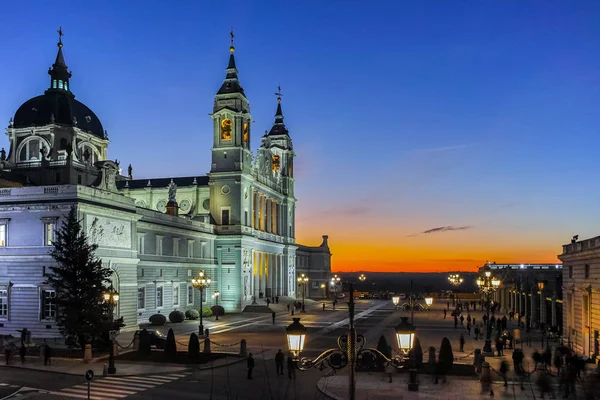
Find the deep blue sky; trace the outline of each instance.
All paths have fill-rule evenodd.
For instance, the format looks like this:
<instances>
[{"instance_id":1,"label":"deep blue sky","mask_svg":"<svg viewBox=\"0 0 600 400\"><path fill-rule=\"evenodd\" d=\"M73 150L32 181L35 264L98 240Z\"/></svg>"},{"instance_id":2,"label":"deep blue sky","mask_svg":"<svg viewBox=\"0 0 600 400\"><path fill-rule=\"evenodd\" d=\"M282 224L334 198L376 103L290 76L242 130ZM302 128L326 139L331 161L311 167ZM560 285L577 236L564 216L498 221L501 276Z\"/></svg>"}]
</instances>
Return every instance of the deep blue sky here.
<instances>
[{"instance_id":1,"label":"deep blue sky","mask_svg":"<svg viewBox=\"0 0 600 400\"><path fill-rule=\"evenodd\" d=\"M276 105L274 93L279 82L284 92L283 110L297 151L298 227L302 241L318 242L320 233L329 233L336 245L338 267L367 265L384 246L388 258L405 259L393 267L432 264L472 267L483 259L495 258L499 261L551 261L573 234L588 236L600 234L598 169L600 73L600 1L448 1L178 2L133 1L11 2L2 5L3 60L1 67L0 121L7 122L22 102L42 92L48 85L47 69L55 59L57 26L63 25L66 61L73 73L71 87L76 96L96 112L110 135L109 157L133 164L135 177L205 174L210 166L212 100L224 77L231 27L235 30L237 66L254 115L253 147L258 146L260 134L271 125ZM429 229L444 226L469 227L461 230L415 235Z\"/></svg>"}]
</instances>

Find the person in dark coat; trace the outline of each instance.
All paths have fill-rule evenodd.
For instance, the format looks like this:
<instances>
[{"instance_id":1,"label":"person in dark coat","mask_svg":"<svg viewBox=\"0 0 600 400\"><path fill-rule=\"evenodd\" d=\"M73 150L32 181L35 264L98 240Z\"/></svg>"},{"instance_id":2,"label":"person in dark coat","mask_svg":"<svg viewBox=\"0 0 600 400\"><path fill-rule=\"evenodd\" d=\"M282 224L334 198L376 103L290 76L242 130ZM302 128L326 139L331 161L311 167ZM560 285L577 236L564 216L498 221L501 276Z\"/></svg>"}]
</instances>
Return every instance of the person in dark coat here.
<instances>
[{"instance_id":1,"label":"person in dark coat","mask_svg":"<svg viewBox=\"0 0 600 400\"><path fill-rule=\"evenodd\" d=\"M272 321L273 325L275 324L276 314L274 310L272 313Z\"/></svg>"},{"instance_id":2,"label":"person in dark coat","mask_svg":"<svg viewBox=\"0 0 600 400\"><path fill-rule=\"evenodd\" d=\"M460 348L460 352L464 352L464 347L465 341L464 336L465 335L461 334L459 340Z\"/></svg>"},{"instance_id":3,"label":"person in dark coat","mask_svg":"<svg viewBox=\"0 0 600 400\"><path fill-rule=\"evenodd\" d=\"M504 383L504 386L508 386L507 379L507 374L509 370L509 365L507 361L506 360L502 360L500 367L500 374L503 379Z\"/></svg>"},{"instance_id":4,"label":"person in dark coat","mask_svg":"<svg viewBox=\"0 0 600 400\"><path fill-rule=\"evenodd\" d=\"M295 363L292 356L290 355L289 354L287 360L288 378L291 379L295 379Z\"/></svg>"},{"instance_id":5,"label":"person in dark coat","mask_svg":"<svg viewBox=\"0 0 600 400\"><path fill-rule=\"evenodd\" d=\"M250 379L254 379L252 378L252 374L255 364L255 362L252 353L249 353L247 360L247 378Z\"/></svg>"},{"instance_id":6,"label":"person in dark coat","mask_svg":"<svg viewBox=\"0 0 600 400\"><path fill-rule=\"evenodd\" d=\"M275 356L275 360L277 372L278 375L282 375L284 374L283 370L283 366L285 357L281 349L279 349Z\"/></svg>"},{"instance_id":7,"label":"person in dark coat","mask_svg":"<svg viewBox=\"0 0 600 400\"><path fill-rule=\"evenodd\" d=\"M44 365L51 365L51 362L52 350L48 344L46 343L44 343Z\"/></svg>"}]
</instances>

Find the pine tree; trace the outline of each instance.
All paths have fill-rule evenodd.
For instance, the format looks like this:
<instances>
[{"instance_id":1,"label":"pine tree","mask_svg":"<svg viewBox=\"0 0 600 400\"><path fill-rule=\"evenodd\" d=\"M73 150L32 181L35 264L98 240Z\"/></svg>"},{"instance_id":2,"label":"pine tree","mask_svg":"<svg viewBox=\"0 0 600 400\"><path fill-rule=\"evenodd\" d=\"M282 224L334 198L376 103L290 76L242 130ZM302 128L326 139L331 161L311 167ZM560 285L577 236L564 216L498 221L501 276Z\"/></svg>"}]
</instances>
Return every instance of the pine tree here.
<instances>
[{"instance_id":1,"label":"pine tree","mask_svg":"<svg viewBox=\"0 0 600 400\"><path fill-rule=\"evenodd\" d=\"M49 268L50 272L45 283L51 286L56 292L57 321L61 334L65 337L66 345L84 348L86 344L95 344L107 328L106 324L107 306L102 303L102 296L111 275L111 270L103 266L100 260L95 256L96 244L90 244L77 216L76 206L72 206L60 229L56 233L56 239L53 243L54 247L50 253L57 265ZM122 320L115 325L122 325Z\"/></svg>"}]
</instances>

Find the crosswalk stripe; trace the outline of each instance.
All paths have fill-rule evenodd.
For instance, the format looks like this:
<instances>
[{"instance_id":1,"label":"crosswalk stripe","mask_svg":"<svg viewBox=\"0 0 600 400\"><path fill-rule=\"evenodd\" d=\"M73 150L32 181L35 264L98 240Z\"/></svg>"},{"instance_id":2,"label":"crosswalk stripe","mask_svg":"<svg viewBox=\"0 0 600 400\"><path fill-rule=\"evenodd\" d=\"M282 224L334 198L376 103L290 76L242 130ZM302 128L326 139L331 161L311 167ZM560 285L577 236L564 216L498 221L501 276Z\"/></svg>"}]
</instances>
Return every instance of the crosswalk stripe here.
<instances>
[{"instance_id":1,"label":"crosswalk stripe","mask_svg":"<svg viewBox=\"0 0 600 400\"><path fill-rule=\"evenodd\" d=\"M104 378L110 382L113 382L114 384L130 386L133 388L137 388L137 387L146 389L155 387L156 385L152 384L144 383L133 382L129 380L124 379L124 378L113 377Z\"/></svg>"},{"instance_id":2,"label":"crosswalk stripe","mask_svg":"<svg viewBox=\"0 0 600 400\"><path fill-rule=\"evenodd\" d=\"M175 379L171 379L156 377L136 377L135 379L139 381L143 381L155 383L159 383L159 384L171 382L171 381Z\"/></svg>"},{"instance_id":3,"label":"crosswalk stripe","mask_svg":"<svg viewBox=\"0 0 600 400\"><path fill-rule=\"evenodd\" d=\"M188 376L185 374L170 374L166 376L178 378L182 378Z\"/></svg>"},{"instance_id":4,"label":"crosswalk stripe","mask_svg":"<svg viewBox=\"0 0 600 400\"><path fill-rule=\"evenodd\" d=\"M63 389L59 392L51 392L51 394L62 396L72 397L79 398L87 399L87 392L86 390L84 394L79 391L73 392L75 393L64 391L68 389ZM90 395L89 399L94 400L115 400L120 397L119 396L115 397L116 396L108 397L103 397L94 395Z\"/></svg>"},{"instance_id":5,"label":"crosswalk stripe","mask_svg":"<svg viewBox=\"0 0 600 400\"><path fill-rule=\"evenodd\" d=\"M132 378L122 378L123 381L132 383L133 384L137 384L137 383L141 384L152 385L154 386L159 385L165 383L164 381L152 380L140 378L134 378L130 377Z\"/></svg>"},{"instance_id":6,"label":"crosswalk stripe","mask_svg":"<svg viewBox=\"0 0 600 400\"><path fill-rule=\"evenodd\" d=\"M179 379L175 377L163 376L150 376L150 378L152 378L162 380L167 380L169 382L177 379Z\"/></svg>"},{"instance_id":7,"label":"crosswalk stripe","mask_svg":"<svg viewBox=\"0 0 600 400\"><path fill-rule=\"evenodd\" d=\"M125 390L118 388L112 388L111 386L101 385L100 385L93 383L91 385L91 391L95 393L102 392L100 393L108 392L112 392L108 394L116 393L128 395L136 394L137 392L138 391ZM81 388L87 392L87 386L85 385L79 385L72 387L75 388Z\"/></svg>"}]
</instances>

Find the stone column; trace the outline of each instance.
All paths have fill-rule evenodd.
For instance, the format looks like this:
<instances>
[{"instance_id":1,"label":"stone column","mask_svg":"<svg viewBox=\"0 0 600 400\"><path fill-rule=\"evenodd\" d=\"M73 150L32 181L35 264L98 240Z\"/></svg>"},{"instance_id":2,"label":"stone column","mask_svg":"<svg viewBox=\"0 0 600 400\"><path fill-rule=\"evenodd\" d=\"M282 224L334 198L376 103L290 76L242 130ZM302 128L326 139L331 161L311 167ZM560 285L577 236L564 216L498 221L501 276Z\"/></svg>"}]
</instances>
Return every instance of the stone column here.
<instances>
[{"instance_id":1,"label":"stone column","mask_svg":"<svg viewBox=\"0 0 600 400\"><path fill-rule=\"evenodd\" d=\"M530 310L531 316L530 318L532 323L537 320L536 304L535 300L536 294L534 290L532 288L530 291L531 295L530 304Z\"/></svg>"},{"instance_id":2,"label":"stone column","mask_svg":"<svg viewBox=\"0 0 600 400\"><path fill-rule=\"evenodd\" d=\"M254 229L258 229L257 218L257 191L253 189L252 196L252 228Z\"/></svg>"},{"instance_id":3,"label":"stone column","mask_svg":"<svg viewBox=\"0 0 600 400\"><path fill-rule=\"evenodd\" d=\"M277 234L278 230L277 229L277 204L274 199L271 203L272 211L272 216L271 220L272 228L272 233Z\"/></svg>"},{"instance_id":4,"label":"stone column","mask_svg":"<svg viewBox=\"0 0 600 400\"><path fill-rule=\"evenodd\" d=\"M271 224L270 224L272 212L271 205L271 200L269 197L265 197L266 204L265 205L266 210L265 217L266 220L265 231L269 233L272 233Z\"/></svg>"},{"instance_id":5,"label":"stone column","mask_svg":"<svg viewBox=\"0 0 600 400\"><path fill-rule=\"evenodd\" d=\"M263 195L262 197L261 210L262 230L264 232L266 232L266 220L267 222L266 215L266 201L267 197Z\"/></svg>"},{"instance_id":6,"label":"stone column","mask_svg":"<svg viewBox=\"0 0 600 400\"><path fill-rule=\"evenodd\" d=\"M542 289L540 292L539 299L540 297L540 322L546 323L546 301L544 297L544 293Z\"/></svg>"},{"instance_id":7,"label":"stone column","mask_svg":"<svg viewBox=\"0 0 600 400\"><path fill-rule=\"evenodd\" d=\"M278 290L279 286L278 281L279 277L278 264L277 266L278 255L274 253L273 258L273 263L272 267L273 275L273 281L272 279L273 284L272 288L273 292L273 296L277 296L279 295Z\"/></svg>"},{"instance_id":8,"label":"stone column","mask_svg":"<svg viewBox=\"0 0 600 400\"><path fill-rule=\"evenodd\" d=\"M253 286L253 294L254 298L253 301L257 301L259 297L259 290L260 286L259 279L259 253L255 251L253 251L253 266L252 270Z\"/></svg>"}]
</instances>

